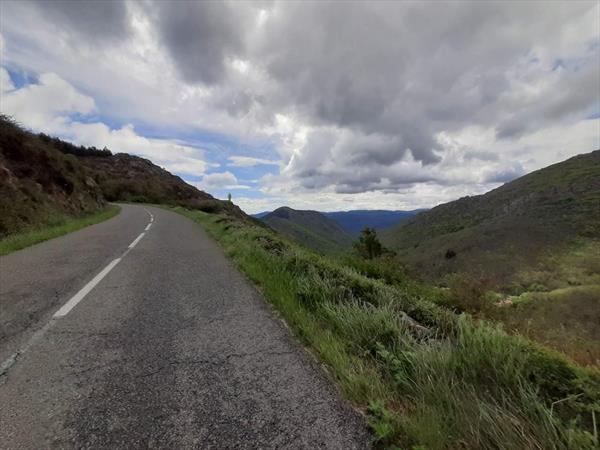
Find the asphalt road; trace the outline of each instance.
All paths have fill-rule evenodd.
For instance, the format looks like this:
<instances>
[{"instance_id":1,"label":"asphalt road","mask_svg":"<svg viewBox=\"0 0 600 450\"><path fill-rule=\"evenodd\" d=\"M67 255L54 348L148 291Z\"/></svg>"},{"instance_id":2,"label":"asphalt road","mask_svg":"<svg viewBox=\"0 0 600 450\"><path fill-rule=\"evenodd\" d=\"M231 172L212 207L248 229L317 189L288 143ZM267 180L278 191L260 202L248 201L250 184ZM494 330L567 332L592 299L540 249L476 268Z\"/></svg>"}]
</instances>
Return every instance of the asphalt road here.
<instances>
[{"instance_id":1,"label":"asphalt road","mask_svg":"<svg viewBox=\"0 0 600 450\"><path fill-rule=\"evenodd\" d=\"M184 217L157 208L123 205L121 214L105 222L0 258L0 449L85 448L218 448L318 448L337 449L370 448L370 437L359 415L345 404L323 372L270 311L258 293L234 267L201 228ZM155 218L141 239L137 239L150 223L150 214Z\"/></svg>"}]
</instances>

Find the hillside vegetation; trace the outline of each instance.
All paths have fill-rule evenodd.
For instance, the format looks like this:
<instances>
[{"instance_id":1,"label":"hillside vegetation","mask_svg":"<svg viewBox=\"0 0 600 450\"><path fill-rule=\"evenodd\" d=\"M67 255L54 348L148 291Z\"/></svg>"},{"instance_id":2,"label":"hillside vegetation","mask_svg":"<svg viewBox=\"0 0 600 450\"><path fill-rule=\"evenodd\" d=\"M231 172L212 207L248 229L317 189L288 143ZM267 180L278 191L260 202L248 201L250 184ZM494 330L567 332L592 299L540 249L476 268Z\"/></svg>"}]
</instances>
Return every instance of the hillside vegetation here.
<instances>
[{"instance_id":1,"label":"hillside vegetation","mask_svg":"<svg viewBox=\"0 0 600 450\"><path fill-rule=\"evenodd\" d=\"M597 369L583 368L525 338L508 334L489 322L474 319L437 303L438 290L418 283L399 272L394 272L387 260L364 260L349 256L336 259L319 255L280 237L271 230L232 218L177 208L179 212L197 221L218 241L243 271L257 284L294 330L326 366L346 397L364 413L381 447L389 448L466 449L494 448L511 449L594 449L599 445L593 421L600 415L600 374Z\"/></svg>"},{"instance_id":2,"label":"hillside vegetation","mask_svg":"<svg viewBox=\"0 0 600 450\"><path fill-rule=\"evenodd\" d=\"M262 221L281 234L299 243L320 253L337 253L349 248L355 238L343 229L344 228L334 220L316 211L295 210L288 207L281 207L261 218Z\"/></svg>"},{"instance_id":3,"label":"hillside vegetation","mask_svg":"<svg viewBox=\"0 0 600 450\"><path fill-rule=\"evenodd\" d=\"M580 239L600 239L600 150L578 156L531 173L480 196L467 197L441 205L422 213L395 227L382 233L383 242L397 252L401 260L408 262L429 279L437 280L449 273L466 272L474 275L490 277L501 283L511 280L519 271L532 267L551 251L563 252Z\"/></svg>"},{"instance_id":4,"label":"hillside vegetation","mask_svg":"<svg viewBox=\"0 0 600 450\"><path fill-rule=\"evenodd\" d=\"M208 212L224 212L241 217L247 217L239 208L230 202L219 200L187 183L179 177L154 164L149 160L133 155L122 153L113 154L107 149L99 150L95 148L88 148L74 145L56 138L40 135L40 138L65 154L75 155L80 163L87 171L98 185L104 198L108 201L136 202L185 206L189 208L202 210Z\"/></svg>"},{"instance_id":5,"label":"hillside vegetation","mask_svg":"<svg viewBox=\"0 0 600 450\"><path fill-rule=\"evenodd\" d=\"M468 197L433 208L382 234L382 241L397 252L395 264L402 267L406 265L422 279L450 288L437 301L453 308L503 323L507 330L523 335L562 352L582 364L600 366L600 342L598 334L600 315L600 150L564 161L534 172L481 196Z\"/></svg>"},{"instance_id":6,"label":"hillside vegetation","mask_svg":"<svg viewBox=\"0 0 600 450\"><path fill-rule=\"evenodd\" d=\"M0 116L0 238L19 232L40 226L53 224L67 216L82 216L98 212L106 208L106 201L99 186L91 175L85 169L76 156L62 153L40 137L25 131L5 116Z\"/></svg>"}]
</instances>

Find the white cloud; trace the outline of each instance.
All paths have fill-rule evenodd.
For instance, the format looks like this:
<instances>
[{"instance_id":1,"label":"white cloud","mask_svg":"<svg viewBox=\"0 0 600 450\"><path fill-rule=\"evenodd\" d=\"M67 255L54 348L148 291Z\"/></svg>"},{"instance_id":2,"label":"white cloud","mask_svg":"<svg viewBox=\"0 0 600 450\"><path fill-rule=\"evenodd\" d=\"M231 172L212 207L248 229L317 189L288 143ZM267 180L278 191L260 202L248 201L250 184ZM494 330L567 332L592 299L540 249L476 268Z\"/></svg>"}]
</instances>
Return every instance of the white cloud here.
<instances>
[{"instance_id":1,"label":"white cloud","mask_svg":"<svg viewBox=\"0 0 600 450\"><path fill-rule=\"evenodd\" d=\"M272 211L283 205L289 206L288 199L284 198L270 197L264 198L260 198L241 196L237 196L233 198L233 202L241 208L245 212L248 214L254 214L266 211Z\"/></svg>"},{"instance_id":2,"label":"white cloud","mask_svg":"<svg viewBox=\"0 0 600 450\"><path fill-rule=\"evenodd\" d=\"M280 165L281 163L280 161L244 156L231 156L227 158L229 162L228 164L229 166L238 167L250 167L262 165Z\"/></svg>"},{"instance_id":3,"label":"white cloud","mask_svg":"<svg viewBox=\"0 0 600 450\"><path fill-rule=\"evenodd\" d=\"M323 187L317 191L305 186L296 179L270 174L264 176L258 183L266 198L236 197L235 202L246 212L253 213L274 209L284 204L299 209L313 209L324 211L359 209L402 209L406 210L430 207L468 195L482 194L513 178L592 149L600 149L600 119L581 121L576 125L562 124L519 138L516 145L511 141L495 141L494 130L475 127L453 134L444 134L439 137L447 151L439 164L433 168L423 167L420 163L409 157L389 168L389 173L403 179L428 175L432 178L428 181L399 185L389 189L393 179L383 178L379 189L366 192L345 193L335 191L335 186ZM497 158L493 155L505 155Z\"/></svg>"},{"instance_id":4,"label":"white cloud","mask_svg":"<svg viewBox=\"0 0 600 450\"><path fill-rule=\"evenodd\" d=\"M13 117L25 126L35 131L56 134L68 138L77 144L102 148L107 147L114 152L124 152L144 157L172 172L190 175L202 175L208 167L217 165L208 163L204 159L202 150L181 144L173 140L165 139L150 139L136 133L133 125L129 124L117 129L111 129L102 122L86 123L70 119L70 115L74 113L86 115L96 110L94 99L81 94L70 84L55 74L41 74L38 84L31 84L21 88L3 93L0 111Z\"/></svg>"},{"instance_id":5,"label":"white cloud","mask_svg":"<svg viewBox=\"0 0 600 450\"><path fill-rule=\"evenodd\" d=\"M204 175L200 182L192 183L199 188L204 190L211 191L218 189L249 189L250 187L246 185L239 184L237 177L232 173L228 171L223 172L218 172Z\"/></svg>"},{"instance_id":6,"label":"white cloud","mask_svg":"<svg viewBox=\"0 0 600 450\"><path fill-rule=\"evenodd\" d=\"M13 83L8 72L5 68L0 67L0 95L7 93L15 88Z\"/></svg>"},{"instance_id":7,"label":"white cloud","mask_svg":"<svg viewBox=\"0 0 600 450\"><path fill-rule=\"evenodd\" d=\"M444 202L468 195L481 194L500 185L496 183L447 186L442 186L432 183L422 183L401 191L389 192L376 191L367 193L341 194L332 191L310 192L290 191L278 188L272 189L266 197L258 198L246 196L235 196L233 200L241 209L250 214L266 211L271 211L283 205L289 206L295 209L326 211L339 211L359 209L366 209L410 210L422 208L428 208Z\"/></svg>"},{"instance_id":8,"label":"white cloud","mask_svg":"<svg viewBox=\"0 0 600 450\"><path fill-rule=\"evenodd\" d=\"M80 93L71 85L55 73L45 73L40 76L37 84L28 85L19 89L3 93L0 108L6 114L11 115L27 127L39 130L43 129L50 133L59 132L66 126L66 115L74 113L89 114L96 110L95 101L90 97Z\"/></svg>"},{"instance_id":9,"label":"white cloud","mask_svg":"<svg viewBox=\"0 0 600 450\"><path fill-rule=\"evenodd\" d=\"M121 152L133 154L147 158L156 164L171 172L189 175L202 175L208 167L217 165L207 163L203 158L203 154L201 150L186 146L167 139L150 139L140 135L135 132L133 125L126 125L119 129L112 130L103 123L96 123L92 124L73 122L68 126L68 132L72 135L75 142L83 145L106 146L114 152Z\"/></svg>"}]
</instances>

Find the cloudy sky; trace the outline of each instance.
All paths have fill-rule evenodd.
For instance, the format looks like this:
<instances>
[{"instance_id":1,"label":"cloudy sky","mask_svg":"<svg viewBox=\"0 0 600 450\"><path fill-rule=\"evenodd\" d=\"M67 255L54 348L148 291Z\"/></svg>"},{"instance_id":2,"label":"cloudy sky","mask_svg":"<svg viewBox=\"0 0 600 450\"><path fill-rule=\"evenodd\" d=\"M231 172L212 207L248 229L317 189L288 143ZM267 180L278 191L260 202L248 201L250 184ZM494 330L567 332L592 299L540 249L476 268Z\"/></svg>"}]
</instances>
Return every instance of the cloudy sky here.
<instances>
[{"instance_id":1,"label":"cloudy sky","mask_svg":"<svg viewBox=\"0 0 600 450\"><path fill-rule=\"evenodd\" d=\"M254 2L66 1L0 1L0 109L30 129L57 135L75 142L143 156L221 199L230 191L235 202L250 213L285 205L303 209L332 210L363 209L411 209L431 206L466 195L482 193L520 175L580 153L600 148L600 2L581 2L313 2L258 1Z\"/></svg>"}]
</instances>

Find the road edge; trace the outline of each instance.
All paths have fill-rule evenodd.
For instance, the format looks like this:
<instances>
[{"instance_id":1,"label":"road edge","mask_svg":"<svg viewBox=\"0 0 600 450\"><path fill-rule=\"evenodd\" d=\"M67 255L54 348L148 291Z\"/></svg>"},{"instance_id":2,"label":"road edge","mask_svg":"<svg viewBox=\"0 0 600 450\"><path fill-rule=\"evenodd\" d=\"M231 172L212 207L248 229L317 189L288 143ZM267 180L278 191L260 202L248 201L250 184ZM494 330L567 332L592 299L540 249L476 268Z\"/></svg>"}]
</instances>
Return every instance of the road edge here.
<instances>
[{"instance_id":1,"label":"road edge","mask_svg":"<svg viewBox=\"0 0 600 450\"><path fill-rule=\"evenodd\" d=\"M66 223L52 226L44 226L23 232L10 235L0 239L0 256L4 256L15 252L68 234L96 224L104 222L120 214L122 208L117 204L109 203L107 208L101 211L82 217L70 217L65 219Z\"/></svg>"}]
</instances>

